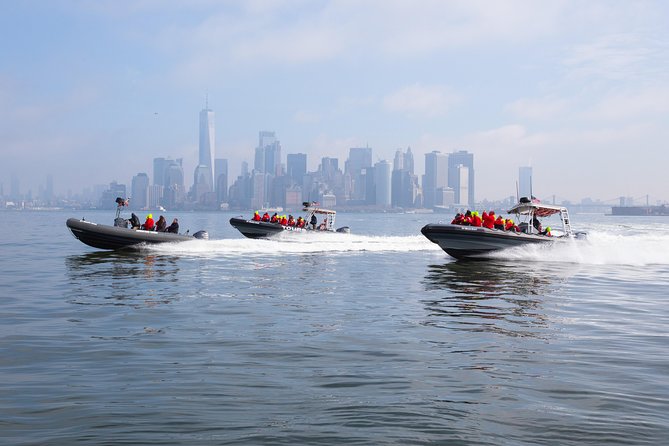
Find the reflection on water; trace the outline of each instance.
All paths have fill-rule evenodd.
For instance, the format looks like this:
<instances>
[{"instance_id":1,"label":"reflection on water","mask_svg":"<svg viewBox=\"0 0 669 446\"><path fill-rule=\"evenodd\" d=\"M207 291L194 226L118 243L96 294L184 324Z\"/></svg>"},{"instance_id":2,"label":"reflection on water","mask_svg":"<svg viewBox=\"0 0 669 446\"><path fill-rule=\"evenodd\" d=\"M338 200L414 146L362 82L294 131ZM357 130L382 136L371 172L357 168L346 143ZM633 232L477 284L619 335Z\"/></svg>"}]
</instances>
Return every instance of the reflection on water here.
<instances>
[{"instance_id":1,"label":"reflection on water","mask_svg":"<svg viewBox=\"0 0 669 446\"><path fill-rule=\"evenodd\" d=\"M539 336L538 329L547 325L546 317L541 310L546 298L555 296L570 273L563 265L555 269L545 264L538 268L532 264L522 264L499 261L460 261L430 266L423 282L426 290L432 298L424 301L425 307L428 311L427 325L445 328L475 331L490 331L512 336Z\"/></svg>"},{"instance_id":2,"label":"reflection on water","mask_svg":"<svg viewBox=\"0 0 669 446\"><path fill-rule=\"evenodd\" d=\"M65 262L72 290L70 303L86 305L126 305L166 303L177 297L178 293L170 290L169 283L178 283L178 257L161 255L149 252L137 251L113 251L111 252L96 252L66 257Z\"/></svg>"}]
</instances>

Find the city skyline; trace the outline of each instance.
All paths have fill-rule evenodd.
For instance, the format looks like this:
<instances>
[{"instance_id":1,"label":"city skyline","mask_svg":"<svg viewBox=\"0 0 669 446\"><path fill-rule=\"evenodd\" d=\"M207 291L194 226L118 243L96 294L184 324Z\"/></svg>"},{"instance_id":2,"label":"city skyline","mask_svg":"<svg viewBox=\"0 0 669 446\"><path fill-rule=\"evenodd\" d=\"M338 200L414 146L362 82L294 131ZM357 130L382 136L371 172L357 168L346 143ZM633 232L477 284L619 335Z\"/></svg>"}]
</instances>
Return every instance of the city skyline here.
<instances>
[{"instance_id":1,"label":"city skyline","mask_svg":"<svg viewBox=\"0 0 669 446\"><path fill-rule=\"evenodd\" d=\"M425 153L466 150L476 157L476 196L493 200L515 192L519 166L532 166L534 194L576 201L588 196L608 201L623 196L669 199L663 169L669 162L667 119L669 115L669 32L664 24L669 8L665 2L566 1L549 4L529 1L479 2L347 2L199 2L192 4L153 1L84 3L56 0L48 3L8 2L0 6L3 59L0 65L0 182L5 193L13 187L12 174L19 178L21 191L37 194L40 188L59 194L117 180L129 185L134 174L148 170L154 158L183 159L183 173L190 179L199 161L198 122L192 113L207 104L217 111L213 120L217 133L212 155L229 160L229 180L238 176L242 160L252 165L258 129L270 129L281 135L282 153L306 153L311 171L324 156L344 160L352 147L374 147L373 163L393 160L396 150L412 147L418 176L424 172Z\"/></svg>"}]
</instances>

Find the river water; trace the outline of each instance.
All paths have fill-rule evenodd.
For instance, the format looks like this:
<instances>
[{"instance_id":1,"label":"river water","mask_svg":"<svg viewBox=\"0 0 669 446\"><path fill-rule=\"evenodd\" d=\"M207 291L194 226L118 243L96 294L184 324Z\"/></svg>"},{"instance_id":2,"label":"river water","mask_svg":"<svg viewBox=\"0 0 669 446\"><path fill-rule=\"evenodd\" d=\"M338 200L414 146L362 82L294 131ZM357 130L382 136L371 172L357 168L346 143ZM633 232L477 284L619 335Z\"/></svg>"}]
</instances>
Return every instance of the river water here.
<instances>
[{"instance_id":1,"label":"river water","mask_svg":"<svg viewBox=\"0 0 669 446\"><path fill-rule=\"evenodd\" d=\"M167 221L178 216L183 229L208 229L212 240L157 246L130 253L96 251L75 240L64 225L69 216L110 224L114 216L100 211L0 212L3 230L0 240L0 443L15 445L207 445L274 444L307 445L378 444L548 445L668 444L669 432L669 220L572 214L572 226L590 233L587 241L537 250L529 247L507 252L485 262L457 262L420 234L423 224L449 218L445 215L339 213L337 224L351 226L352 235L323 234L273 241L245 239L227 223L232 213L166 213Z\"/></svg>"}]
</instances>

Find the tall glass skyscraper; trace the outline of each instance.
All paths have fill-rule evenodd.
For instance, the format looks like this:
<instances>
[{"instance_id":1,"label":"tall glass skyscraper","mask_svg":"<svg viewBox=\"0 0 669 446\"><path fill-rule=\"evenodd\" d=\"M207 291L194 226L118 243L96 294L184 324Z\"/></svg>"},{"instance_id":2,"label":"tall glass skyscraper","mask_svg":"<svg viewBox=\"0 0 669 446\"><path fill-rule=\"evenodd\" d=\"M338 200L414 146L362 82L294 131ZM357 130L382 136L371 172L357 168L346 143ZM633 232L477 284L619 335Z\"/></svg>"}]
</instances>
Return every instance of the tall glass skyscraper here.
<instances>
[{"instance_id":1,"label":"tall glass skyscraper","mask_svg":"<svg viewBox=\"0 0 669 446\"><path fill-rule=\"evenodd\" d=\"M210 191L214 191L214 155L215 139L214 116L214 112L207 107L200 112L199 133L199 158L198 163L199 175L195 178L202 178L206 180Z\"/></svg>"},{"instance_id":2,"label":"tall glass skyscraper","mask_svg":"<svg viewBox=\"0 0 669 446\"><path fill-rule=\"evenodd\" d=\"M455 193L455 199L457 203L472 206L475 204L475 175L473 154L469 153L465 150L461 150L449 154L448 165L449 171L448 186L454 189ZM459 172L460 166L464 166L468 168L468 190L461 193L460 181L461 177Z\"/></svg>"}]
</instances>

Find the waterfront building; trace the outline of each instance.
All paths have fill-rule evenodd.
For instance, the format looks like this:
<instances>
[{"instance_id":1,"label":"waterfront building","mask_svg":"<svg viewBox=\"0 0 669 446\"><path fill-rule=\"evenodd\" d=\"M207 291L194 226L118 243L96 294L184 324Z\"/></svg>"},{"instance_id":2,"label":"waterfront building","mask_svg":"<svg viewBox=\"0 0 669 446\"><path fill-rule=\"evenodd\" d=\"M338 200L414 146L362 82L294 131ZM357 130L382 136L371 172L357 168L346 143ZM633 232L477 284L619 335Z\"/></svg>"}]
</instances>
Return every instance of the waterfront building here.
<instances>
[{"instance_id":1,"label":"waterfront building","mask_svg":"<svg viewBox=\"0 0 669 446\"><path fill-rule=\"evenodd\" d=\"M435 151L425 154L425 173L423 176L423 199L425 208L433 208L437 203L436 197L437 189L442 188L449 187L449 154L443 154L439 151Z\"/></svg>"},{"instance_id":2,"label":"waterfront building","mask_svg":"<svg viewBox=\"0 0 669 446\"><path fill-rule=\"evenodd\" d=\"M381 160L374 165L375 195L375 205L386 208L391 207L391 163L386 160Z\"/></svg>"},{"instance_id":3,"label":"waterfront building","mask_svg":"<svg viewBox=\"0 0 669 446\"><path fill-rule=\"evenodd\" d=\"M146 173L139 173L133 177L131 183L131 195L129 203L129 207L132 209L137 210L145 209L148 205L148 198L149 178Z\"/></svg>"},{"instance_id":4,"label":"waterfront building","mask_svg":"<svg viewBox=\"0 0 669 446\"><path fill-rule=\"evenodd\" d=\"M366 190L367 182L366 177L367 173L367 169L372 167L372 149L368 147L362 148L350 148L349 152L349 156L345 164L345 173L349 188L349 199L353 201L364 201L367 195Z\"/></svg>"},{"instance_id":5,"label":"waterfront building","mask_svg":"<svg viewBox=\"0 0 669 446\"><path fill-rule=\"evenodd\" d=\"M528 166L519 167L518 189L519 197L532 197L532 167Z\"/></svg>"},{"instance_id":6,"label":"waterfront building","mask_svg":"<svg viewBox=\"0 0 669 446\"><path fill-rule=\"evenodd\" d=\"M473 154L463 150L453 152L449 155L448 162L449 170L448 175L449 177L447 185L455 191L455 199L458 204L466 204L473 207L475 203L475 175ZM465 192L460 182L461 175L458 172L461 166L467 167L467 177L468 179Z\"/></svg>"}]
</instances>

